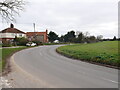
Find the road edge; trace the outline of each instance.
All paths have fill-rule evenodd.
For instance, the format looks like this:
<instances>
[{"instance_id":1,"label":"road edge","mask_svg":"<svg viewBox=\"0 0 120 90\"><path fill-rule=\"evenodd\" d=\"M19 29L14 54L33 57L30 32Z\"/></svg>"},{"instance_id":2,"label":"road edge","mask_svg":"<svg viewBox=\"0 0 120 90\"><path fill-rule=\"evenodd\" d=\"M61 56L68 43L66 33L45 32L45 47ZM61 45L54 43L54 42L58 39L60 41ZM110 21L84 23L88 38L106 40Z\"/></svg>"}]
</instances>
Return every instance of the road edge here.
<instances>
[{"instance_id":1,"label":"road edge","mask_svg":"<svg viewBox=\"0 0 120 90\"><path fill-rule=\"evenodd\" d=\"M16 53L23 50L33 48L35 47L27 47L29 48L25 48L14 52L9 55L11 56L9 56L5 59L6 63L5 68L4 66L4 70L2 67L2 73L1 71L0 76L5 76L11 72L12 71L10 62L10 58Z\"/></svg>"}]
</instances>

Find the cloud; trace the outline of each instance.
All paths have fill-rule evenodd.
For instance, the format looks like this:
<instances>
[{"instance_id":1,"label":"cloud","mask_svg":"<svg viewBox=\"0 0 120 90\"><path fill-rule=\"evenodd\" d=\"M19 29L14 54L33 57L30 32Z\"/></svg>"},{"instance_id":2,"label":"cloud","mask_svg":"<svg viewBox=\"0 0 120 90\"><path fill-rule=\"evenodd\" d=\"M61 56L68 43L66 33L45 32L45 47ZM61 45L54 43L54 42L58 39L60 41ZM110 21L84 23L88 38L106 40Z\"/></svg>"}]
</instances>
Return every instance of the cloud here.
<instances>
[{"instance_id":1,"label":"cloud","mask_svg":"<svg viewBox=\"0 0 120 90\"><path fill-rule=\"evenodd\" d=\"M19 29L20 28L25 31L33 31L33 24L31 23L36 23L36 30L39 31L43 31L46 29L48 29L50 31L54 31L60 35L64 34L71 30L80 31L87 31L94 35L98 35L102 34L103 36L107 38L108 37L110 38L114 36L117 36L118 30L117 32L117 28L118 14L117 10L118 4L118 0L30 0L27 2L29 2L27 6L26 7L26 12L21 13L21 17L16 17L17 21L16 25ZM110 32L114 32L115 33L110 33ZM0 27L3 28L3 27L4 26Z\"/></svg>"}]
</instances>

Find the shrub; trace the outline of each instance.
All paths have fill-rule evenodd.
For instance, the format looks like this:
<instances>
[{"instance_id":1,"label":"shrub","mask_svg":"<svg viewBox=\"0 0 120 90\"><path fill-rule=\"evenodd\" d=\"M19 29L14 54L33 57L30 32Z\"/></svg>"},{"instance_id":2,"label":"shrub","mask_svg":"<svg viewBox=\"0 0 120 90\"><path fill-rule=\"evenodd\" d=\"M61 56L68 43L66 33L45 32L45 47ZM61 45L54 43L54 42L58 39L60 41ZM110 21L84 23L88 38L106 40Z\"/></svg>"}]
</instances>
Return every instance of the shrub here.
<instances>
[{"instance_id":1,"label":"shrub","mask_svg":"<svg viewBox=\"0 0 120 90\"><path fill-rule=\"evenodd\" d=\"M38 45L43 45L43 43L39 41L35 40L33 41L31 41L37 44Z\"/></svg>"},{"instance_id":2,"label":"shrub","mask_svg":"<svg viewBox=\"0 0 120 90\"><path fill-rule=\"evenodd\" d=\"M30 42L25 38L23 37L21 38L16 38L14 39L14 43L18 44L16 45L26 46L26 43Z\"/></svg>"},{"instance_id":3,"label":"shrub","mask_svg":"<svg viewBox=\"0 0 120 90\"><path fill-rule=\"evenodd\" d=\"M7 41L3 43L2 46L3 47L11 47L13 45L8 41Z\"/></svg>"}]
</instances>

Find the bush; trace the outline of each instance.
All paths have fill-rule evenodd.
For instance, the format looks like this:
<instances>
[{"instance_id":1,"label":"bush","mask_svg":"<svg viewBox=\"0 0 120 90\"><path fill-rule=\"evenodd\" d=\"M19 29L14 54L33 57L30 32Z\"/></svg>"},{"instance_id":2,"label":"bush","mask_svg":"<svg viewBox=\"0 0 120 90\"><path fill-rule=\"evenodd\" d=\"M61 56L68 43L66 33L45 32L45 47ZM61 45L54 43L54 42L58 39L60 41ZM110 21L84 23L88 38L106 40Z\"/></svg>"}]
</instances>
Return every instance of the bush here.
<instances>
[{"instance_id":1,"label":"bush","mask_svg":"<svg viewBox=\"0 0 120 90\"><path fill-rule=\"evenodd\" d=\"M30 42L25 38L23 37L21 38L16 38L14 39L14 43L18 44L16 45L26 46L26 43Z\"/></svg>"},{"instance_id":2,"label":"bush","mask_svg":"<svg viewBox=\"0 0 120 90\"><path fill-rule=\"evenodd\" d=\"M2 46L3 47L11 47L13 45L9 42L7 41L3 43Z\"/></svg>"},{"instance_id":3,"label":"bush","mask_svg":"<svg viewBox=\"0 0 120 90\"><path fill-rule=\"evenodd\" d=\"M43 43L39 41L35 40L31 42L38 44L36 45L43 45Z\"/></svg>"},{"instance_id":4,"label":"bush","mask_svg":"<svg viewBox=\"0 0 120 90\"><path fill-rule=\"evenodd\" d=\"M13 45L9 44L3 44L2 47L11 47Z\"/></svg>"}]
</instances>

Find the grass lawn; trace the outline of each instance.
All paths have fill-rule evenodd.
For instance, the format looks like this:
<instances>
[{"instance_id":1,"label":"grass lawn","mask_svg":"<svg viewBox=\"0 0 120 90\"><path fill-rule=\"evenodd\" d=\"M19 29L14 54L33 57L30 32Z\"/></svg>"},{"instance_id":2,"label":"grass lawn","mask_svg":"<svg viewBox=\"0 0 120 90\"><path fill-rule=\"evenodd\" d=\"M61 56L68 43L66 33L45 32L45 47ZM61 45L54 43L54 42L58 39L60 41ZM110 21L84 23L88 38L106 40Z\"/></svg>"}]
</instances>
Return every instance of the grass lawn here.
<instances>
[{"instance_id":1,"label":"grass lawn","mask_svg":"<svg viewBox=\"0 0 120 90\"><path fill-rule=\"evenodd\" d=\"M57 45L66 44L70 44L68 43L45 43L42 45Z\"/></svg>"},{"instance_id":2,"label":"grass lawn","mask_svg":"<svg viewBox=\"0 0 120 90\"><path fill-rule=\"evenodd\" d=\"M4 48L0 49L0 55L2 58L1 59L3 60L0 60L0 73L4 68L6 63L6 59L11 56L11 55L17 51L27 48L29 47L21 47L19 48Z\"/></svg>"},{"instance_id":3,"label":"grass lawn","mask_svg":"<svg viewBox=\"0 0 120 90\"><path fill-rule=\"evenodd\" d=\"M78 59L91 62L95 62L99 63L104 64L115 66L120 66L120 60L118 58L119 54L118 56L118 41L104 41L106 42L101 42L89 44L79 44L64 46L57 48L57 51L60 53L72 58Z\"/></svg>"}]
</instances>

